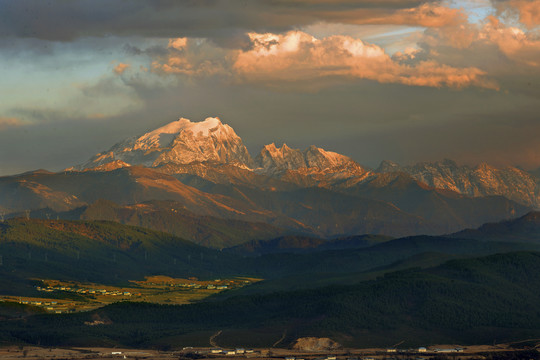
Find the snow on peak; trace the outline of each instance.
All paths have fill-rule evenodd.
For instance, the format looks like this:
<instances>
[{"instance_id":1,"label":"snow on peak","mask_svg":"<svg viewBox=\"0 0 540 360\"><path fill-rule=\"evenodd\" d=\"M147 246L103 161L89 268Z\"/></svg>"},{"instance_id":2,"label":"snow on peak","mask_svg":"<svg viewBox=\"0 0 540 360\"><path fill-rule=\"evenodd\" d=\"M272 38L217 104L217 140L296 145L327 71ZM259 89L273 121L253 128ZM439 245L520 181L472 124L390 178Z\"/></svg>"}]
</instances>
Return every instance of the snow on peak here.
<instances>
[{"instance_id":1,"label":"snow on peak","mask_svg":"<svg viewBox=\"0 0 540 360\"><path fill-rule=\"evenodd\" d=\"M200 136L207 137L211 133L229 132L233 129L228 126L222 124L219 118L215 117L210 117L200 122L193 122L185 118L181 118L145 134L137 139L138 143L147 145L145 147L168 147L177 135L184 131L191 131L194 136Z\"/></svg>"},{"instance_id":2,"label":"snow on peak","mask_svg":"<svg viewBox=\"0 0 540 360\"><path fill-rule=\"evenodd\" d=\"M220 130L219 127L223 125L218 117L210 117L201 122L191 122L190 120L182 118L179 121L183 127L182 130L184 129L192 131L194 135L209 136L209 133L213 133Z\"/></svg>"},{"instance_id":3,"label":"snow on peak","mask_svg":"<svg viewBox=\"0 0 540 360\"><path fill-rule=\"evenodd\" d=\"M305 156L308 167L317 167L322 169L335 167L343 165L349 163L355 163L352 159L346 156L339 154L335 152L325 150L312 145L304 151L304 156Z\"/></svg>"}]
</instances>

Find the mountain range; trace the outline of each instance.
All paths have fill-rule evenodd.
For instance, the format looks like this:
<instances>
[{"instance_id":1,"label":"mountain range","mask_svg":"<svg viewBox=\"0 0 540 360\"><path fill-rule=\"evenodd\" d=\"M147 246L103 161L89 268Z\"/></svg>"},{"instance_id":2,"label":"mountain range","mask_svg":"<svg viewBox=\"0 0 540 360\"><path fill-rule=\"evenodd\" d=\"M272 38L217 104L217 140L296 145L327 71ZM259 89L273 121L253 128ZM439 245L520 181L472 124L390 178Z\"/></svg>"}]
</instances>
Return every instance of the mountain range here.
<instances>
[{"instance_id":1,"label":"mountain range","mask_svg":"<svg viewBox=\"0 0 540 360\"><path fill-rule=\"evenodd\" d=\"M135 220L148 205L135 205L155 201L171 201L170 213L180 212L193 218L207 217L238 221L236 228L253 228L253 224L267 224L265 231L252 233L250 240L262 240L292 233L320 237L333 237L371 233L393 236L448 233L522 215L539 206L539 180L535 175L515 168L500 169L483 164L473 168L458 165L448 160L403 167L391 162L383 162L378 169L370 169L359 164L350 157L312 146L304 150L293 149L284 144L280 148L273 144L264 146L257 156L252 157L235 131L216 117L197 122L183 118L141 135L121 141L81 164L55 174L42 170L0 178L0 212L9 216L29 210L31 214L38 213L70 219L74 218L74 213L85 214L82 218L115 220L178 234L202 244L219 248L242 243L247 237L228 239L206 236L209 227L200 227L202 234L197 236L186 231L182 233L172 223L165 225L157 219L144 224ZM101 208L109 206L108 216L83 210L101 200L106 199L117 205L100 203ZM132 208L121 216L112 215L114 206Z\"/></svg>"},{"instance_id":2,"label":"mountain range","mask_svg":"<svg viewBox=\"0 0 540 360\"><path fill-rule=\"evenodd\" d=\"M120 142L107 151L96 155L84 164L74 167L73 169L110 169L116 167L139 165L161 169L168 173L189 173L201 176L185 165L205 165L212 167L217 164L231 165L300 186L312 185L329 188L347 188L381 174L388 173L404 172L413 178L434 188L445 189L472 196L501 195L526 205L538 206L540 202L540 193L537 176L515 167L497 168L484 163L474 167L460 166L448 159L431 163L425 162L410 166L404 166L385 160L376 170L367 169L356 162L350 157L322 149L312 145L303 151L291 148L284 144L278 148L274 143L264 146L258 155L253 160L241 139L230 126L224 124L217 118L208 118L201 122L192 122L187 119L182 118L176 121L138 137L131 138Z\"/></svg>"}]
</instances>

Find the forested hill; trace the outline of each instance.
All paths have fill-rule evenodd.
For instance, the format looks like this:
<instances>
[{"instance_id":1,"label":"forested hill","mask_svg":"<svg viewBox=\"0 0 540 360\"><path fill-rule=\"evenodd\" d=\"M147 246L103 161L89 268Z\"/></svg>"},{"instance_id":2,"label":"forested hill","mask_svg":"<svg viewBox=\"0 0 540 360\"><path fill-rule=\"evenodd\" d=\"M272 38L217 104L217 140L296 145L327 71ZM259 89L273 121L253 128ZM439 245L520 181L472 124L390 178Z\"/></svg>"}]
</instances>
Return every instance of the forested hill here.
<instances>
[{"instance_id":1,"label":"forested hill","mask_svg":"<svg viewBox=\"0 0 540 360\"><path fill-rule=\"evenodd\" d=\"M223 329L218 341L221 346L270 346L285 333L284 346L301 336L328 336L347 346L389 346L403 340L403 347L444 343L488 343L540 337L540 290L540 252L517 252L463 260L453 260L434 268L400 271L388 274L381 278L353 285L327 287L311 290L236 297L221 302L201 303L177 307L146 304L119 303L88 313L75 314L52 319L50 315L33 316L24 321L0 324L0 334L4 340L21 340L48 345L88 343L89 338L96 344L113 344L144 347L168 345L179 346L207 345L209 335ZM109 325L88 327L83 322L106 318Z\"/></svg>"},{"instance_id":2,"label":"forested hill","mask_svg":"<svg viewBox=\"0 0 540 360\"><path fill-rule=\"evenodd\" d=\"M21 219L11 219L0 223L0 254L2 261L0 268L0 280L5 282L3 288L5 294L22 295L13 285L18 284L17 280L39 278L85 281L101 283L119 283L155 274L186 278L193 276L204 278L235 276L253 276L284 283L283 277L298 276L290 284L292 288L321 286L318 279L345 275L387 266L424 253L436 253L454 256L476 256L520 250L538 250L538 244L511 244L424 236L396 239L365 248L320 251L312 253L298 254L284 253L245 258L235 254L203 247L169 234L107 221L80 221ZM273 286L272 291L287 288ZM449 257L442 256L443 261Z\"/></svg>"},{"instance_id":3,"label":"forested hill","mask_svg":"<svg viewBox=\"0 0 540 360\"><path fill-rule=\"evenodd\" d=\"M111 283L140 278L150 274L162 274L209 277L218 274L238 274L238 269L230 268L234 256L200 246L169 234L107 221L67 221L61 220L11 219L0 223L0 255L2 255L2 265L0 269L0 277L71 279L72 280ZM9 290L8 286L4 292Z\"/></svg>"}]
</instances>

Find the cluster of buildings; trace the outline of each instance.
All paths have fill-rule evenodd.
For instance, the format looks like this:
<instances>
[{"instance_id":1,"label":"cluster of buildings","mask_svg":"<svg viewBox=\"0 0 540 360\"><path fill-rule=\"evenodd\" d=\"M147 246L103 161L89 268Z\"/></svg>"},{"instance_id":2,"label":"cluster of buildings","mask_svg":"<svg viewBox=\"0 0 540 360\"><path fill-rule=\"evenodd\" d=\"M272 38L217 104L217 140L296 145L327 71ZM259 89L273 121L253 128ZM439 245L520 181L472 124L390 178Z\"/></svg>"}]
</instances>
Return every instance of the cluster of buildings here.
<instances>
[{"instance_id":1,"label":"cluster of buildings","mask_svg":"<svg viewBox=\"0 0 540 360\"><path fill-rule=\"evenodd\" d=\"M224 290L229 288L229 286L227 285L219 285L207 284L209 285L192 283L188 284L183 283L179 284L170 285L172 286L191 289L198 289L219 290Z\"/></svg>"},{"instance_id":2,"label":"cluster of buildings","mask_svg":"<svg viewBox=\"0 0 540 360\"><path fill-rule=\"evenodd\" d=\"M116 296L139 296L142 294L138 293L133 294L128 291L112 290L87 288L76 288L65 286L49 286L45 288L38 286L35 288L39 291L46 292L63 291L75 293L84 295L88 294L93 295Z\"/></svg>"},{"instance_id":3,"label":"cluster of buildings","mask_svg":"<svg viewBox=\"0 0 540 360\"><path fill-rule=\"evenodd\" d=\"M247 285L252 282L248 280L239 279L231 280L225 280L219 279L204 281L199 281L195 278L189 278L193 282L175 281L178 279L171 279L171 281L148 281L144 282L145 285L156 286L165 286L177 288L190 289L224 290L236 288L241 287Z\"/></svg>"},{"instance_id":4,"label":"cluster of buildings","mask_svg":"<svg viewBox=\"0 0 540 360\"><path fill-rule=\"evenodd\" d=\"M229 285L217 284L219 285L209 284L185 283L170 283L166 285L168 285L171 287L183 288L188 289L197 289L218 290L225 290L230 288ZM152 285L163 285L165 284L149 283L147 284Z\"/></svg>"},{"instance_id":5,"label":"cluster of buildings","mask_svg":"<svg viewBox=\"0 0 540 360\"><path fill-rule=\"evenodd\" d=\"M237 348L233 350L222 349L218 348L212 348L209 353L213 355L230 355L228 356L237 355L242 355L255 354L256 352L252 349Z\"/></svg>"},{"instance_id":6,"label":"cluster of buildings","mask_svg":"<svg viewBox=\"0 0 540 360\"><path fill-rule=\"evenodd\" d=\"M56 314L75 312L71 309L66 308L65 304L60 304L56 301L24 300L20 299L19 302L20 304L37 306L43 308L48 311L54 313L58 313Z\"/></svg>"},{"instance_id":7,"label":"cluster of buildings","mask_svg":"<svg viewBox=\"0 0 540 360\"><path fill-rule=\"evenodd\" d=\"M464 349L460 347L452 348L440 348L428 349L425 347L418 347L420 348L412 349L399 349L391 348L387 349L386 353L415 353L413 352L420 353L460 353L464 351Z\"/></svg>"}]
</instances>

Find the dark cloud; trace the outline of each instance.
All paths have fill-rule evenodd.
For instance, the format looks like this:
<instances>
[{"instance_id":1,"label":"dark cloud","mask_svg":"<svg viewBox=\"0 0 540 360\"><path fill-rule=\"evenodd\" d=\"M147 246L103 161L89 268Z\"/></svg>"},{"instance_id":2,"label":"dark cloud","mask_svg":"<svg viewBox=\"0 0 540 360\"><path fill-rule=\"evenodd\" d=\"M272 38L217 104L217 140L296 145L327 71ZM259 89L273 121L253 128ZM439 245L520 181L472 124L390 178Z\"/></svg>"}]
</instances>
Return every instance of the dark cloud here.
<instances>
[{"instance_id":1,"label":"dark cloud","mask_svg":"<svg viewBox=\"0 0 540 360\"><path fill-rule=\"evenodd\" d=\"M424 1L412 0L346 0L278 1L274 0L258 1L219 0L207 1L178 1L174 0L150 1L137 0L127 1L92 0L80 0L66 1L0 0L0 37L24 37L60 41L67 41L82 37L131 36L158 37L179 37L183 36L212 38L222 46L239 47L245 45L245 38L243 34L247 31L282 31L321 21L342 21L346 23L361 23L363 19L392 15L395 10L411 8L421 5Z\"/></svg>"}]
</instances>

